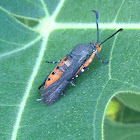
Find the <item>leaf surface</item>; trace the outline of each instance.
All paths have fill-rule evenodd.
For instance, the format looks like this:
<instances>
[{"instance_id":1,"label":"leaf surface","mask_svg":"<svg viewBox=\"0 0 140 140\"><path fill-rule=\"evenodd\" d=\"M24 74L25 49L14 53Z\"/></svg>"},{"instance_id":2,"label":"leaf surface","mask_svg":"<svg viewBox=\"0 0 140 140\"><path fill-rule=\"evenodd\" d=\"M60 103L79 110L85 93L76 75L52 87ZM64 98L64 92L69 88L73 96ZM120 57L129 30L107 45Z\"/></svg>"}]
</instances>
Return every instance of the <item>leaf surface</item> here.
<instances>
[{"instance_id":1,"label":"leaf surface","mask_svg":"<svg viewBox=\"0 0 140 140\"><path fill-rule=\"evenodd\" d=\"M140 93L139 80L140 74L140 50L138 47L140 43L139 39L140 33L139 31L140 27L138 14L136 14L139 10L137 6L139 2L129 2L122 0L110 2L93 1L89 0L85 2L71 0L71 1L64 0L58 1L43 0L27 1L1 0L0 3L0 73L0 111L1 109L0 118L0 138L3 139L51 139L93 139L97 140L104 139L103 129L104 127L104 119L106 108L112 97L120 93L133 93L139 95ZM68 86L66 90L66 96L61 97L53 106L46 106L41 102L36 102L35 100L41 97L38 87L56 65L54 64L46 64L44 60L51 61L56 61L61 59L66 56L72 48L78 44L92 42L97 40L95 18L95 14L89 10L97 10L99 15L100 41L101 42L114 33L118 28L124 28L124 31L120 33L113 38L106 42L103 46L100 56L103 60L110 60L109 64L103 65L96 57L93 62L85 72L79 78L75 80L76 87ZM34 27L30 27L27 23L17 19L22 18L25 20L38 21L38 25ZM138 105L136 110L139 110Z\"/></svg>"},{"instance_id":2,"label":"leaf surface","mask_svg":"<svg viewBox=\"0 0 140 140\"><path fill-rule=\"evenodd\" d=\"M140 127L140 124L127 124L119 123L112 121L111 121L107 119L105 125L106 123L105 128L106 132L105 133L105 139L109 140L113 139L114 140L138 140L140 137L139 131ZM115 131L115 136L114 134Z\"/></svg>"}]
</instances>

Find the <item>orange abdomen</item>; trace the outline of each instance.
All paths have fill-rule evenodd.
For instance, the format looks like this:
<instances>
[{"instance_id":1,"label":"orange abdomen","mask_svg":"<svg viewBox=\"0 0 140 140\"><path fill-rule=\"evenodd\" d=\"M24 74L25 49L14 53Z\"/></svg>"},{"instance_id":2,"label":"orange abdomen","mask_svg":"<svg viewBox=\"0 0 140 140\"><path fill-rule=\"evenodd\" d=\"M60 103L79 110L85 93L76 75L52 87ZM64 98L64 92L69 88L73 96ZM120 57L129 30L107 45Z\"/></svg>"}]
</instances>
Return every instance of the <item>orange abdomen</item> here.
<instances>
[{"instance_id":1,"label":"orange abdomen","mask_svg":"<svg viewBox=\"0 0 140 140\"><path fill-rule=\"evenodd\" d=\"M88 66L93 60L95 56L95 52L93 52L86 62L81 66L75 75L76 76L83 68L88 67Z\"/></svg>"},{"instance_id":2,"label":"orange abdomen","mask_svg":"<svg viewBox=\"0 0 140 140\"><path fill-rule=\"evenodd\" d=\"M44 89L45 89L50 85L59 79L63 73L71 64L70 60L68 58L64 57L61 61L53 70L48 77L45 83Z\"/></svg>"}]
</instances>

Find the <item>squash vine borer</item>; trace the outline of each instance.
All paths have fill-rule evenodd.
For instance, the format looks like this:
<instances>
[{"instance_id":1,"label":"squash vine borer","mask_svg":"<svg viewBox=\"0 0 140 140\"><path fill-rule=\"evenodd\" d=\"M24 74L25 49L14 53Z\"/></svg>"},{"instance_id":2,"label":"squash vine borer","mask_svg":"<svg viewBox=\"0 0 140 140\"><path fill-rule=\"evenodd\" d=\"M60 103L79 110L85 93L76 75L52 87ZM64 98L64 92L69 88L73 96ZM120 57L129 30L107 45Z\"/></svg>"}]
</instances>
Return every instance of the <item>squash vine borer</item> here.
<instances>
[{"instance_id":1,"label":"squash vine borer","mask_svg":"<svg viewBox=\"0 0 140 140\"><path fill-rule=\"evenodd\" d=\"M74 87L75 85L73 81L73 80L81 74L88 66L93 60L95 56L103 63L105 64L109 61L105 62L100 58L98 54L102 48L102 44L119 32L123 30L122 28L117 31L112 35L105 40L103 42L99 43L99 37L98 18L98 14L94 9L93 12L95 12L96 16L97 35L97 42L86 43L80 44L76 46L61 60L55 62L51 62L45 61L48 63L59 63L53 70L49 75L38 88L39 89L44 85L45 85L42 91L41 92L42 96L41 99L37 99L37 101L43 101L45 104L50 105L56 102L60 95L64 95L64 91L65 89L68 85L70 82Z\"/></svg>"}]
</instances>

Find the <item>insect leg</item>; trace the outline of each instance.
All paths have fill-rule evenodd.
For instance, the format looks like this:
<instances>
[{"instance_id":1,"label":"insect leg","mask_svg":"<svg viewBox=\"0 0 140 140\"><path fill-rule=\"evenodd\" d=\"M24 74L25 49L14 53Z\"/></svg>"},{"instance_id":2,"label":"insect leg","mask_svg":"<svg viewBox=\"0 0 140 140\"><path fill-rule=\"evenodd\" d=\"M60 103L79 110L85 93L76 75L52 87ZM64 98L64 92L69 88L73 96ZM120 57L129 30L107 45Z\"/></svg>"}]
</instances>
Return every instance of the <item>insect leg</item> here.
<instances>
[{"instance_id":1,"label":"insect leg","mask_svg":"<svg viewBox=\"0 0 140 140\"><path fill-rule=\"evenodd\" d=\"M43 99L37 99L34 101L41 101Z\"/></svg>"},{"instance_id":2,"label":"insect leg","mask_svg":"<svg viewBox=\"0 0 140 140\"><path fill-rule=\"evenodd\" d=\"M71 83L70 81L71 85L73 81L73 85L74 84L73 80L81 75L85 70L86 69L89 67L85 67L83 68L82 68L80 72L74 77L73 76Z\"/></svg>"},{"instance_id":3,"label":"insect leg","mask_svg":"<svg viewBox=\"0 0 140 140\"><path fill-rule=\"evenodd\" d=\"M85 70L86 68L87 70L87 67L83 67L85 68L82 68L80 72L75 76L76 78L80 76Z\"/></svg>"},{"instance_id":4,"label":"insect leg","mask_svg":"<svg viewBox=\"0 0 140 140\"><path fill-rule=\"evenodd\" d=\"M81 75L85 70L86 69L89 67L85 67L83 68L82 68L80 72L74 77L72 79L70 82L71 85L74 86L75 86L74 81L73 80Z\"/></svg>"},{"instance_id":5,"label":"insect leg","mask_svg":"<svg viewBox=\"0 0 140 140\"><path fill-rule=\"evenodd\" d=\"M109 60L105 62L100 58L98 54L96 54L97 58L104 64L106 64L110 61Z\"/></svg>"},{"instance_id":6,"label":"insect leg","mask_svg":"<svg viewBox=\"0 0 140 140\"><path fill-rule=\"evenodd\" d=\"M62 60L57 60L59 61L54 61L52 62L46 61L46 63L51 63L56 64L54 63L58 63Z\"/></svg>"},{"instance_id":7,"label":"insect leg","mask_svg":"<svg viewBox=\"0 0 140 140\"><path fill-rule=\"evenodd\" d=\"M75 86L75 84L73 80L70 81L70 82L72 86Z\"/></svg>"},{"instance_id":8,"label":"insect leg","mask_svg":"<svg viewBox=\"0 0 140 140\"><path fill-rule=\"evenodd\" d=\"M65 92L64 91L61 95L65 96Z\"/></svg>"},{"instance_id":9,"label":"insect leg","mask_svg":"<svg viewBox=\"0 0 140 140\"><path fill-rule=\"evenodd\" d=\"M38 88L39 90L44 84L45 86L46 79L47 81L48 75L47 77Z\"/></svg>"}]
</instances>

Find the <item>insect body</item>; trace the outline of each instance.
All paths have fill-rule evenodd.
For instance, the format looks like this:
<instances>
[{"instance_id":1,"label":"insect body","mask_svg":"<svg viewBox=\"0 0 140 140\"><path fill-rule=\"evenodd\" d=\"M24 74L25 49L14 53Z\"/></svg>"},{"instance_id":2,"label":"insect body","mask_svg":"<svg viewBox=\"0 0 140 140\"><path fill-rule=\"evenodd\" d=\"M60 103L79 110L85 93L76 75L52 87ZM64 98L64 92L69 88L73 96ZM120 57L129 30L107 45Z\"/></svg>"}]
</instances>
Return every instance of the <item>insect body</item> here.
<instances>
[{"instance_id":1,"label":"insect body","mask_svg":"<svg viewBox=\"0 0 140 140\"><path fill-rule=\"evenodd\" d=\"M96 15L97 34L97 42L86 43L80 44L76 46L71 50L69 54L66 55L61 61L53 62L47 62L50 63L55 63L60 62L54 69L50 74L39 87L39 89L44 85L45 85L43 90L42 91L41 99L37 99L37 101L38 101L42 100L45 104L50 105L57 101L57 100L60 96L64 94L65 89L68 85L70 82L73 86L74 85L73 78L74 80L76 76L77 78L88 66L93 60L96 55L102 63L108 63L108 61L106 62L103 61L98 55L102 47L102 44L106 41L112 37L120 31L122 31L122 29L120 29L104 41L100 43L98 43L99 39L98 19L98 13L95 11L93 9L93 13L94 11Z\"/></svg>"}]
</instances>

